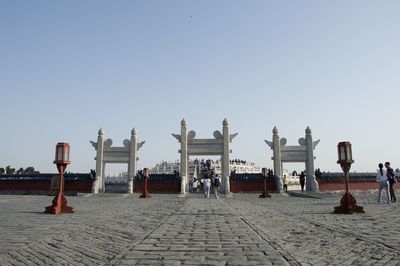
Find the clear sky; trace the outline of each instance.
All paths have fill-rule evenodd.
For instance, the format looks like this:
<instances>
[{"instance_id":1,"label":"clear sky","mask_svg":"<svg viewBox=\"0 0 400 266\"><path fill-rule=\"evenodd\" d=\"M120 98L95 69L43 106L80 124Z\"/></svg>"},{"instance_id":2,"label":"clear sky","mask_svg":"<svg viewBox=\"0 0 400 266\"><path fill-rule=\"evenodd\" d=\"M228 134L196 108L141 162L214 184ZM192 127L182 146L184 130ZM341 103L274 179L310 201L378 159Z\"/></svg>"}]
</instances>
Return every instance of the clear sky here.
<instances>
[{"instance_id":1,"label":"clear sky","mask_svg":"<svg viewBox=\"0 0 400 266\"><path fill-rule=\"evenodd\" d=\"M4 1L0 2L0 89L1 95L0 166L26 167L33 166L43 172L56 172L53 162L55 144L59 141L71 142L71 163L67 171L86 172L95 167L95 152L88 140L97 140L97 132L102 127L115 146L122 146L123 139L129 139L132 127L137 127L139 139L147 141L139 153L139 168L150 167L161 161L179 160L179 144L170 133L180 133L180 120L185 117L189 130L196 130L198 138L211 138L214 130L222 130L222 120L227 117L232 133L239 132L232 144L232 157L254 162L260 166L272 167L272 152L263 141L272 139L272 128L276 125L282 138L286 136L289 145L296 145L308 125L312 130L314 139L322 139L315 151L315 166L321 170L338 171L336 146L339 141L352 141L355 163L351 170L373 171L379 162L391 161L394 168L400 167L399 137L400 61L400 1L392 1L206 1ZM108 167L108 174L126 169L126 165ZM288 165L283 168L302 170L300 165Z\"/></svg>"}]
</instances>

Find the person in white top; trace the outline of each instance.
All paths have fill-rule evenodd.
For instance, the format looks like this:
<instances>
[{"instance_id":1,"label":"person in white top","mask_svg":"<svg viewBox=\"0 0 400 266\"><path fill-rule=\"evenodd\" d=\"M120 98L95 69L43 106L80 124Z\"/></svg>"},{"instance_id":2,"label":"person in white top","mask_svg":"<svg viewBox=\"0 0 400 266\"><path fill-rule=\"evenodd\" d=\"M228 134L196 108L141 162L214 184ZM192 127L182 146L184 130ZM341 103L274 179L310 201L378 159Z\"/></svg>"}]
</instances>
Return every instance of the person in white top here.
<instances>
[{"instance_id":1,"label":"person in white top","mask_svg":"<svg viewBox=\"0 0 400 266\"><path fill-rule=\"evenodd\" d=\"M208 198L210 197L210 191L211 183L211 179L208 177L204 179L203 186L205 194L205 197Z\"/></svg>"},{"instance_id":2,"label":"person in white top","mask_svg":"<svg viewBox=\"0 0 400 266\"><path fill-rule=\"evenodd\" d=\"M377 182L379 182L378 202L379 204L381 201L381 195L382 189L385 189L386 193L387 201L388 204L390 204L390 199L389 186L389 182L387 178L386 172L383 168L383 164L381 162L378 166L379 168L377 172Z\"/></svg>"},{"instance_id":3,"label":"person in white top","mask_svg":"<svg viewBox=\"0 0 400 266\"><path fill-rule=\"evenodd\" d=\"M198 192L199 184L198 180L194 179L193 186L192 184L193 188L192 186L192 192Z\"/></svg>"}]
</instances>

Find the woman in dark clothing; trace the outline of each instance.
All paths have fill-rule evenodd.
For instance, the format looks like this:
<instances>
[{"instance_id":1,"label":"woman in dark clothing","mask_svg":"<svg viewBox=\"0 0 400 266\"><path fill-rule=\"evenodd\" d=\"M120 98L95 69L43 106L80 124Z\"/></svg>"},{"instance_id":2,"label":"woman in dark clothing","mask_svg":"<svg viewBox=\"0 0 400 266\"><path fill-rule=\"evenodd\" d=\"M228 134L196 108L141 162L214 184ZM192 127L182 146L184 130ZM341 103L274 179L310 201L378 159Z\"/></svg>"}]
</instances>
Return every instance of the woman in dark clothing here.
<instances>
[{"instance_id":1,"label":"woman in dark clothing","mask_svg":"<svg viewBox=\"0 0 400 266\"><path fill-rule=\"evenodd\" d=\"M301 187L301 191L304 191L305 180L306 174L305 176L304 172L301 172L300 176L299 178Z\"/></svg>"}]
</instances>

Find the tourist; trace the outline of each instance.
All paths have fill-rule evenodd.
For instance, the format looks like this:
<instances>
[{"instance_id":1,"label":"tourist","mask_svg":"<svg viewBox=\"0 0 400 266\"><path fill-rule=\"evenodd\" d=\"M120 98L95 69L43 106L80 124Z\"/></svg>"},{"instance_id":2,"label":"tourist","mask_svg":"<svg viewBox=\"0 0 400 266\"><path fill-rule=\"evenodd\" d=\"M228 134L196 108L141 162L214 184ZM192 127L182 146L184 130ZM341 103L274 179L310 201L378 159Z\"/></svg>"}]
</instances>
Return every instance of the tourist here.
<instances>
[{"instance_id":1,"label":"tourist","mask_svg":"<svg viewBox=\"0 0 400 266\"><path fill-rule=\"evenodd\" d=\"M391 200L392 202L396 202L396 198L394 190L395 185L397 181L395 175L394 171L390 166L390 162L385 162L386 172L387 178L389 182L390 190L390 194Z\"/></svg>"},{"instance_id":2,"label":"tourist","mask_svg":"<svg viewBox=\"0 0 400 266\"><path fill-rule=\"evenodd\" d=\"M213 183L212 181L214 189L215 197L216 198L218 199L219 197L219 188L220 190L221 183L220 179L218 175L215 175L213 178Z\"/></svg>"},{"instance_id":3,"label":"tourist","mask_svg":"<svg viewBox=\"0 0 400 266\"><path fill-rule=\"evenodd\" d=\"M195 178L193 179L192 188L192 192L197 192L198 186L199 185L197 179Z\"/></svg>"},{"instance_id":4,"label":"tourist","mask_svg":"<svg viewBox=\"0 0 400 266\"><path fill-rule=\"evenodd\" d=\"M193 188L194 178L192 177L190 177L189 184L189 192L193 192Z\"/></svg>"},{"instance_id":5,"label":"tourist","mask_svg":"<svg viewBox=\"0 0 400 266\"><path fill-rule=\"evenodd\" d=\"M289 182L288 177L285 173L283 176L283 187L285 192L289 191L288 190L288 186Z\"/></svg>"},{"instance_id":6,"label":"tourist","mask_svg":"<svg viewBox=\"0 0 400 266\"><path fill-rule=\"evenodd\" d=\"M304 171L302 171L299 177L300 184L301 188L301 191L304 191L305 179L306 175L305 175Z\"/></svg>"},{"instance_id":7,"label":"tourist","mask_svg":"<svg viewBox=\"0 0 400 266\"><path fill-rule=\"evenodd\" d=\"M208 177L206 177L203 182L203 186L206 199L207 198L211 197L210 196L210 195L211 179Z\"/></svg>"},{"instance_id":8,"label":"tourist","mask_svg":"<svg viewBox=\"0 0 400 266\"><path fill-rule=\"evenodd\" d=\"M385 170L383 170L383 164L381 163L378 165L379 169L377 172L377 182L379 182L378 202L379 204L381 201L381 195L382 189L385 189L387 198L387 202L389 205L391 198L390 199L389 187L389 183L387 175Z\"/></svg>"}]
</instances>

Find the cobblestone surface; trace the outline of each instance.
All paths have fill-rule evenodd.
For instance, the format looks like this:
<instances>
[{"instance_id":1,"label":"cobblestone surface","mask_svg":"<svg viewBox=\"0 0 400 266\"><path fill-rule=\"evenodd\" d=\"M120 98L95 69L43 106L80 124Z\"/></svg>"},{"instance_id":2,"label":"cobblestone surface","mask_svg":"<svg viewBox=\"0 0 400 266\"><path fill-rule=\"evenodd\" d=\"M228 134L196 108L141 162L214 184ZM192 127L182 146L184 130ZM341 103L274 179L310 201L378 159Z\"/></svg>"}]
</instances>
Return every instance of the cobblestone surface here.
<instances>
[{"instance_id":1,"label":"cobblestone surface","mask_svg":"<svg viewBox=\"0 0 400 266\"><path fill-rule=\"evenodd\" d=\"M235 194L232 198L206 199L197 194L178 199L177 195L155 194L149 199L139 199L139 195L110 194L106 193L87 197L68 197L68 204L76 209L74 214L51 215L43 214L44 207L50 204L52 198L45 196L22 196L4 195L0 196L0 265L400 265L400 209L398 204L376 204L376 193L353 193L359 204L365 207L366 214L340 215L332 214L333 208L338 205L341 194L320 194L321 199L296 197L290 197L285 194L273 194L271 199L259 199L257 194Z\"/></svg>"}]
</instances>

